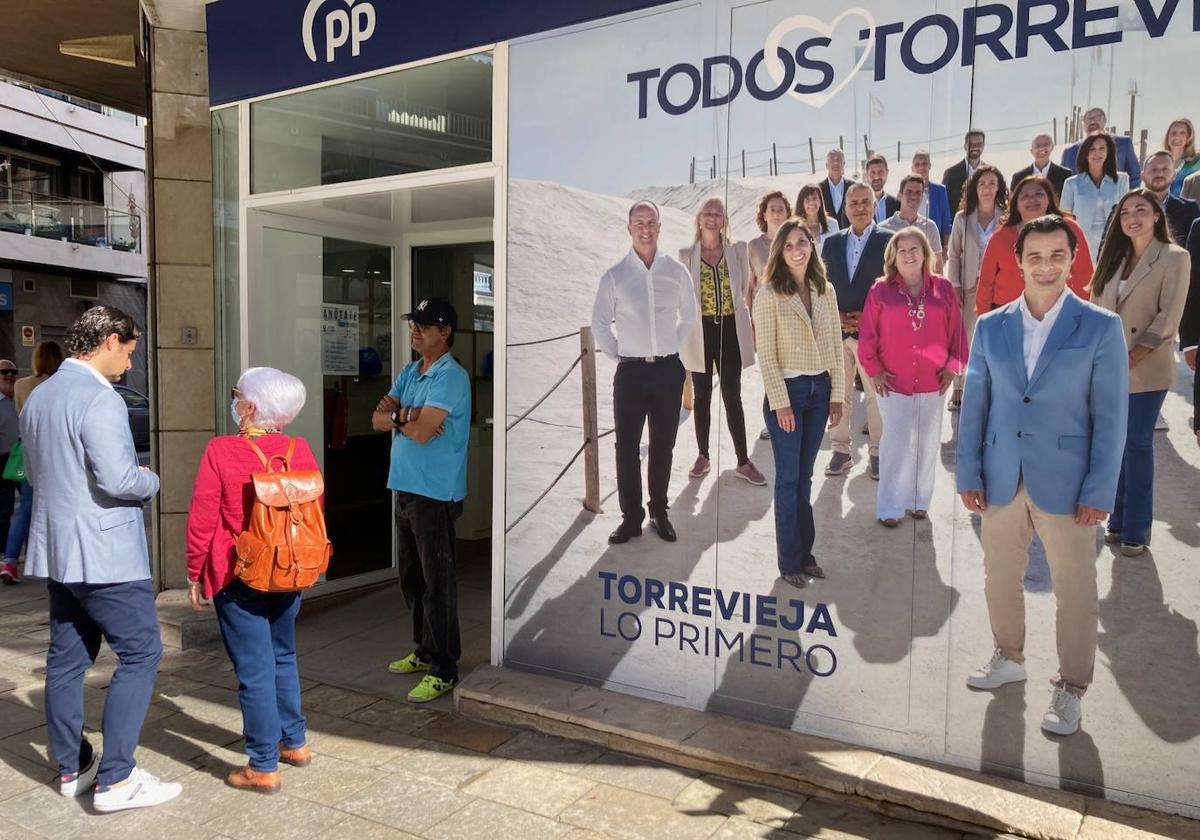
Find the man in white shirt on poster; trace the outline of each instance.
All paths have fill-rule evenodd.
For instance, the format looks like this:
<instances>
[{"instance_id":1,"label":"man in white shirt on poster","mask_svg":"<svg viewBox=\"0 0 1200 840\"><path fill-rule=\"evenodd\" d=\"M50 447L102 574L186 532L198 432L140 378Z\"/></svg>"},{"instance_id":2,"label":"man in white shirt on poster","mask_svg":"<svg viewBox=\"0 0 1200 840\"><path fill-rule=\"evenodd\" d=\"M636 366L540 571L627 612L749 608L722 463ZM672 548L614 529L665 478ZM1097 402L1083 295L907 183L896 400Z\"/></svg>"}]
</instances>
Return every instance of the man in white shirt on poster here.
<instances>
[{"instance_id":1,"label":"man in white shirt on poster","mask_svg":"<svg viewBox=\"0 0 1200 840\"><path fill-rule=\"evenodd\" d=\"M617 488L623 523L609 536L609 543L618 544L641 535L644 516L639 448L643 429L649 423L648 486L650 524L664 541L675 542L676 533L668 518L667 495L686 371L678 355L683 341L697 326L699 317L695 293L690 274L681 263L657 249L662 217L657 206L650 201L638 201L630 208L628 230L633 244L629 253L601 277L593 310L592 327L598 349L618 364L614 380L614 410Z\"/></svg>"}]
</instances>

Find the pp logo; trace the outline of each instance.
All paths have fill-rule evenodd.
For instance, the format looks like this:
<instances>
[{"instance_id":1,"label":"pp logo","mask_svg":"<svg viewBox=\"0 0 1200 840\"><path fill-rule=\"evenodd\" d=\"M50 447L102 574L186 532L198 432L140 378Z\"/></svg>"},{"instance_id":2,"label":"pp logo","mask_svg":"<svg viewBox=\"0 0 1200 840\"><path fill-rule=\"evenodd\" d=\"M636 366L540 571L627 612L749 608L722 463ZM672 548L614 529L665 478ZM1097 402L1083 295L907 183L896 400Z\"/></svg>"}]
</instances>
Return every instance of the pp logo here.
<instances>
[{"instance_id":1,"label":"pp logo","mask_svg":"<svg viewBox=\"0 0 1200 840\"><path fill-rule=\"evenodd\" d=\"M328 11L324 17L325 49L325 62L334 63L338 49L350 44L352 57L360 55L361 47L374 33L376 25L376 11L368 0L342 0L347 8L336 7ZM302 34L304 49L310 61L317 62L318 58L314 37L314 30L318 12L326 0L309 0L303 17Z\"/></svg>"}]
</instances>

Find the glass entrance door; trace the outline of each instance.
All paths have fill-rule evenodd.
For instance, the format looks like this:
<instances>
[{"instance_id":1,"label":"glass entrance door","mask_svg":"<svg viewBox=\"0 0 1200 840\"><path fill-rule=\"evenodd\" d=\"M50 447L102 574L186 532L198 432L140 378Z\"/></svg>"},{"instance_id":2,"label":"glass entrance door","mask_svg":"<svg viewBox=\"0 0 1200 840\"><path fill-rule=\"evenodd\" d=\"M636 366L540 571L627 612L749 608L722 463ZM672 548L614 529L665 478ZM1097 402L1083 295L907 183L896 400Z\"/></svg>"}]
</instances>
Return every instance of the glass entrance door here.
<instances>
[{"instance_id":1,"label":"glass entrance door","mask_svg":"<svg viewBox=\"0 0 1200 840\"><path fill-rule=\"evenodd\" d=\"M355 584L389 576L393 567L391 499L387 487L390 436L372 431L371 411L392 383L392 298L393 248L387 246L263 226L261 230L261 282L250 284L247 293L247 356L249 366L268 365L297 375L307 388L306 406L287 431L307 439L325 474L326 518L335 553L323 587L334 588L353 578Z\"/></svg>"}]
</instances>

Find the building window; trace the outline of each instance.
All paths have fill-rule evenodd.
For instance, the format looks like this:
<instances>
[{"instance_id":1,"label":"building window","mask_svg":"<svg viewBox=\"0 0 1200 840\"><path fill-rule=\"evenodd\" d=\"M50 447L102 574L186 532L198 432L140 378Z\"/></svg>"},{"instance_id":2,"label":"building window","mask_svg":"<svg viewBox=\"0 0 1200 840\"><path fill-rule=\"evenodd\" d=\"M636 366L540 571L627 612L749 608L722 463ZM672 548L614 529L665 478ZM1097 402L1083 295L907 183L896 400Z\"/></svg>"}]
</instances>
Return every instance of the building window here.
<instances>
[{"instance_id":1,"label":"building window","mask_svg":"<svg viewBox=\"0 0 1200 840\"><path fill-rule=\"evenodd\" d=\"M94 299L99 296L99 289L98 280L94 278L80 278L72 277L70 280L70 296L75 298Z\"/></svg>"}]
</instances>

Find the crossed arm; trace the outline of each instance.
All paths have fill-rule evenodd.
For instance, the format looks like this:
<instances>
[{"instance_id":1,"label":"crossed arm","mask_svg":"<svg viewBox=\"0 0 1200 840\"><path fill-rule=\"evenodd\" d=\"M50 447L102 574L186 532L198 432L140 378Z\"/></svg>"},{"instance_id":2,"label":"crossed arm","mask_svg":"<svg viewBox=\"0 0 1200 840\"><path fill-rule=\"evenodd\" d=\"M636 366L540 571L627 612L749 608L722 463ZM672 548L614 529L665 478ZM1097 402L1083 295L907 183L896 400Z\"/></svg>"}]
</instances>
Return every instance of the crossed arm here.
<instances>
[{"instance_id":1,"label":"crossed arm","mask_svg":"<svg viewBox=\"0 0 1200 840\"><path fill-rule=\"evenodd\" d=\"M444 432L444 421L448 414L447 410L430 406L420 407L402 407L397 399L386 394L378 403L372 415L372 425L375 430L382 432L394 430L419 444L424 444ZM395 411L399 414L399 422L394 424L392 416Z\"/></svg>"}]
</instances>

